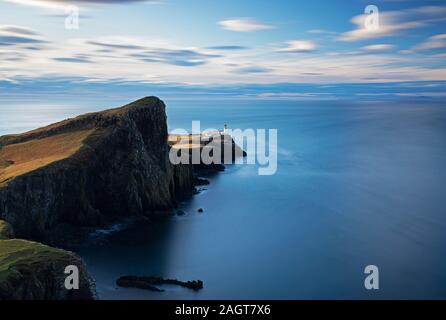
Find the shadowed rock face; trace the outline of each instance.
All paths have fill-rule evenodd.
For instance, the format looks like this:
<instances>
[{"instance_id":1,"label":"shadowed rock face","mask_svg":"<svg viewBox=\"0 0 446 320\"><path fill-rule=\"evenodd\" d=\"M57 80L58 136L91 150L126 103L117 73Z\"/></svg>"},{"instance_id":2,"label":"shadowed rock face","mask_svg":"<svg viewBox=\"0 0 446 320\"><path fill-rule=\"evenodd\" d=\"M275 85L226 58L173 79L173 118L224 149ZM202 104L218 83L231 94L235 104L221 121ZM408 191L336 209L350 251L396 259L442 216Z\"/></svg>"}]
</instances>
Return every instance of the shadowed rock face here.
<instances>
[{"instance_id":1,"label":"shadowed rock face","mask_svg":"<svg viewBox=\"0 0 446 320\"><path fill-rule=\"evenodd\" d=\"M156 97L147 97L120 108L84 115L23 134L0 137L0 218L9 222L13 227L17 237L36 239L45 239L50 235L81 226L94 227L109 223L118 218L133 216L149 216L171 209L180 197L194 191L192 166L188 165L171 166L168 156L167 131L165 104Z\"/></svg>"}]
</instances>

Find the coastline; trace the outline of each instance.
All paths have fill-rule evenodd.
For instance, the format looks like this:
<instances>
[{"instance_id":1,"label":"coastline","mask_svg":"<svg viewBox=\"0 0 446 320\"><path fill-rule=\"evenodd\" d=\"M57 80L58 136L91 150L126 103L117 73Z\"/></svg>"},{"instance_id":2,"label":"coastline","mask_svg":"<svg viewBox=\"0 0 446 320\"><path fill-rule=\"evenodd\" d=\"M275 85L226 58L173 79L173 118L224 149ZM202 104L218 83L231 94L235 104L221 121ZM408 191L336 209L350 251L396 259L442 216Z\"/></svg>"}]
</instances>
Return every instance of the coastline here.
<instances>
[{"instance_id":1,"label":"coastline","mask_svg":"<svg viewBox=\"0 0 446 320\"><path fill-rule=\"evenodd\" d=\"M210 183L201 175L223 171L225 166L210 164L170 164L167 158L168 150L174 146L167 141L167 126L164 103L156 97L147 97L119 108L84 115L21 134L0 137L0 219L4 219L12 228L17 238L36 240L58 247L70 248L90 237L93 230L96 235L106 235L124 228L132 221L144 220L153 222L172 213L181 201L198 192L196 186ZM60 280L60 274L47 275ZM12 280L7 276L0 285ZM24 188L30 189L25 195L20 190ZM231 139L232 148L238 148ZM79 262L81 269L85 269L83 263ZM54 299L62 295L54 293ZM5 226L5 235L10 233ZM15 266L6 266L8 271ZM11 242L1 242L5 246ZM5 296L9 290L3 290Z\"/></svg>"}]
</instances>

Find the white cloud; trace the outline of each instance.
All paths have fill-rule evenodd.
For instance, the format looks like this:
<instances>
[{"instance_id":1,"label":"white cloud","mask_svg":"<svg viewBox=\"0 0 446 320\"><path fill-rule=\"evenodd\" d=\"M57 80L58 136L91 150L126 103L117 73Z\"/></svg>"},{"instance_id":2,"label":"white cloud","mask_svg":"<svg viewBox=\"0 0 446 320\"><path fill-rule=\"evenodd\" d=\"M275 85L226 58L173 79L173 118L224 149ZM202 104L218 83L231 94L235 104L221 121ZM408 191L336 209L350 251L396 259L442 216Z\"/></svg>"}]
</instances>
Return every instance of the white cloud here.
<instances>
[{"instance_id":1,"label":"white cloud","mask_svg":"<svg viewBox=\"0 0 446 320\"><path fill-rule=\"evenodd\" d=\"M394 48L395 48L395 46L390 44L376 44L374 45L370 45L360 48L364 51L371 52L377 52L388 51Z\"/></svg>"},{"instance_id":2,"label":"white cloud","mask_svg":"<svg viewBox=\"0 0 446 320\"><path fill-rule=\"evenodd\" d=\"M440 34L429 37L425 42L424 42L418 45L413 49L417 50L424 50L441 49L445 49L446 47L446 34Z\"/></svg>"},{"instance_id":3,"label":"white cloud","mask_svg":"<svg viewBox=\"0 0 446 320\"><path fill-rule=\"evenodd\" d=\"M315 50L317 46L315 42L311 41L296 40L292 40L287 42L287 46L276 50L278 52L286 52L295 53L306 52L310 52Z\"/></svg>"},{"instance_id":4,"label":"white cloud","mask_svg":"<svg viewBox=\"0 0 446 320\"><path fill-rule=\"evenodd\" d=\"M0 25L0 47L5 46L10 46L24 44L32 44L43 43L44 41L39 37L37 33L30 29L24 27L13 25Z\"/></svg>"},{"instance_id":5,"label":"white cloud","mask_svg":"<svg viewBox=\"0 0 446 320\"><path fill-rule=\"evenodd\" d=\"M356 16L351 19L351 22L356 25L356 29L343 33L338 38L340 41L354 41L392 36L399 34L407 30L425 27L434 23L437 22L446 20L446 7L442 6L427 6L423 7L396 11L380 12L379 15L379 29L369 29L365 27L365 23L367 16L366 14Z\"/></svg>"},{"instance_id":6,"label":"white cloud","mask_svg":"<svg viewBox=\"0 0 446 320\"><path fill-rule=\"evenodd\" d=\"M65 9L67 6L67 4L62 2L53 1L39 0L6 0L4 1L15 3L20 5L33 6L41 7L49 9Z\"/></svg>"},{"instance_id":7,"label":"white cloud","mask_svg":"<svg viewBox=\"0 0 446 320\"><path fill-rule=\"evenodd\" d=\"M66 40L42 39L43 43L34 43L27 40L34 37L16 34L17 38L6 38L10 43L0 47L0 61L8 61L0 71L0 79L18 79L22 77L50 77L54 76L80 78L106 82L115 79L125 81L178 83L185 84L214 84L285 83L353 83L437 80L446 80L446 68L432 68L423 64L419 57L383 51L380 55L370 55L365 59L363 54L350 55L339 52L335 55L321 52L317 55L278 54L277 50L288 52L306 52L317 49L315 42L298 40L288 42L284 48L276 49L268 46L241 50L216 51L211 49L180 45L166 40L142 37L111 36L80 38ZM8 32L34 32L19 26L1 26L4 35ZM444 61L444 56L430 55L429 61L440 63Z\"/></svg>"},{"instance_id":8,"label":"white cloud","mask_svg":"<svg viewBox=\"0 0 446 320\"><path fill-rule=\"evenodd\" d=\"M405 97L442 97L446 97L446 93L444 92L421 92L417 93L397 93L394 95Z\"/></svg>"},{"instance_id":9,"label":"white cloud","mask_svg":"<svg viewBox=\"0 0 446 320\"><path fill-rule=\"evenodd\" d=\"M19 4L21 5L36 6L55 9L63 8L77 3L86 4L112 4L119 3L142 2L161 2L156 0L3 0L5 1Z\"/></svg>"},{"instance_id":10,"label":"white cloud","mask_svg":"<svg viewBox=\"0 0 446 320\"><path fill-rule=\"evenodd\" d=\"M218 23L223 29L232 31L241 32L250 32L269 29L275 28L274 26L270 24L262 23L258 22L251 18L239 18L237 19L232 19L219 21Z\"/></svg>"}]
</instances>

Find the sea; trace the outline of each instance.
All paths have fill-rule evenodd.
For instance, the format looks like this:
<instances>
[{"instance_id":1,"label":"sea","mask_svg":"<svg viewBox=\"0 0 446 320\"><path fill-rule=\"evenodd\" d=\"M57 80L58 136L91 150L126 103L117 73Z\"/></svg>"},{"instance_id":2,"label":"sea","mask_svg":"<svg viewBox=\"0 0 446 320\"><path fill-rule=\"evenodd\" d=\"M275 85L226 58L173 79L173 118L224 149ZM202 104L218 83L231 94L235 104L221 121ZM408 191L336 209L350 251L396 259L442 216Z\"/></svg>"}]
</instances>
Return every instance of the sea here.
<instances>
[{"instance_id":1,"label":"sea","mask_svg":"<svg viewBox=\"0 0 446 320\"><path fill-rule=\"evenodd\" d=\"M179 205L185 215L173 215L152 223L126 221L94 233L89 240L74 250L83 258L96 281L100 299L442 299L446 298L446 101L341 101L216 99L196 100L166 99L169 130L181 128L190 129L193 121L200 121L201 127L222 129L225 123L230 129L277 130L277 144L269 151L277 155L277 171L271 175L259 175L260 164L229 164L225 171L208 177L210 185L200 187L200 192ZM0 104L0 135L21 132L83 113L121 105L119 101L67 103L50 103L26 101ZM199 291L165 285L163 293L118 287L115 280L122 275L158 276L183 280L203 280L204 288ZM378 289L366 290L366 266L375 266ZM260 150L247 150L255 159Z\"/></svg>"}]
</instances>

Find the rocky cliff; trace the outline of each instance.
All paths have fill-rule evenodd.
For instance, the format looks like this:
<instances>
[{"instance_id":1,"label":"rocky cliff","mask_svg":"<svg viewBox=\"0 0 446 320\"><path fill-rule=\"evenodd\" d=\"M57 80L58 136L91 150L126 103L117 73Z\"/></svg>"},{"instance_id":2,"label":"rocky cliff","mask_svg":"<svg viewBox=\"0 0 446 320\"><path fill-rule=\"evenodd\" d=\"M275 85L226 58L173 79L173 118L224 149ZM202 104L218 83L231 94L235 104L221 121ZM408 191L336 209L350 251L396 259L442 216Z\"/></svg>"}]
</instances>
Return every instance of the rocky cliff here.
<instances>
[{"instance_id":1,"label":"rocky cliff","mask_svg":"<svg viewBox=\"0 0 446 320\"><path fill-rule=\"evenodd\" d=\"M92 279L89 275L83 262L77 255L71 252L50 247L39 243L24 240L14 239L9 240L0 240L0 300L89 300L97 298L94 283ZM75 290L67 290L65 287L65 279L68 275L64 273L65 267L73 264L79 268L79 289Z\"/></svg>"},{"instance_id":2,"label":"rocky cliff","mask_svg":"<svg viewBox=\"0 0 446 320\"><path fill-rule=\"evenodd\" d=\"M50 235L85 226L93 227L107 224L119 218L133 216L149 216L168 210L174 206L180 197L193 191L193 170L191 165L171 165L168 157L167 130L165 104L156 97L148 97L119 108L84 115L22 134L0 137L0 218L9 222L13 227L17 237L35 239L46 239Z\"/></svg>"},{"instance_id":3,"label":"rocky cliff","mask_svg":"<svg viewBox=\"0 0 446 320\"><path fill-rule=\"evenodd\" d=\"M38 240L58 246L67 246L70 239L81 230L104 226L126 217L150 217L170 211L181 198L194 192L194 183L201 184L208 182L194 175L223 170L223 165L185 164L171 165L168 154L171 147L168 143L167 125L164 102L155 97L148 97L119 108L84 115L25 133L0 137L0 299L96 299L94 283L81 259L74 253L28 240L10 239L14 237ZM80 273L78 290L67 290L64 285L67 276L64 272L67 265L76 265ZM228 143L237 149L231 138Z\"/></svg>"},{"instance_id":4,"label":"rocky cliff","mask_svg":"<svg viewBox=\"0 0 446 320\"><path fill-rule=\"evenodd\" d=\"M97 296L94 281L89 274L83 261L74 253L67 251L50 247L39 243L24 240L14 239L14 232L11 226L6 222L0 219L0 300L87 300L96 299ZM67 290L65 286L65 279L70 274L65 274L65 268L68 266L77 266L79 273L79 287L74 290Z\"/></svg>"}]
</instances>

